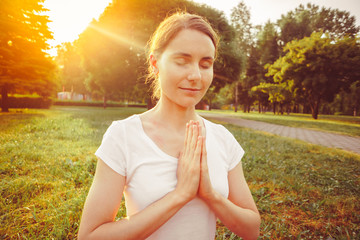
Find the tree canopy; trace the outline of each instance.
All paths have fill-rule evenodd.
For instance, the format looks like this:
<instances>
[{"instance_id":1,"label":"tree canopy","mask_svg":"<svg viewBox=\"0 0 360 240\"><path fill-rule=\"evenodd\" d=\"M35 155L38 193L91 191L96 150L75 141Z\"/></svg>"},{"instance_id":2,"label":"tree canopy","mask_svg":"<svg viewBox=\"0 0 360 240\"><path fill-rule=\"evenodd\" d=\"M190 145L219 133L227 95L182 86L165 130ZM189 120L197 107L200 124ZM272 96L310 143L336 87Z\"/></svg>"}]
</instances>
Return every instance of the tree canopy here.
<instances>
[{"instance_id":1,"label":"tree canopy","mask_svg":"<svg viewBox=\"0 0 360 240\"><path fill-rule=\"evenodd\" d=\"M53 73L55 66L51 58L49 58L45 52L48 47L47 40L52 38L52 35L48 28L47 24L49 21L47 16L42 13L46 11L42 4L45 0L29 0L25 1L19 0L2 0L0 4L0 76L0 84L2 99L2 111L8 111L7 102L7 93L31 93L35 92L44 96L50 96L55 88Z\"/></svg>"},{"instance_id":2,"label":"tree canopy","mask_svg":"<svg viewBox=\"0 0 360 240\"><path fill-rule=\"evenodd\" d=\"M350 15L350 13L346 11L342 11L338 9L334 9L321 7L309 3L305 6L301 4L294 11L289 11L286 15L282 15L277 24L280 28L280 39L284 45L294 39L301 39L310 36L313 32L317 32L321 31L328 34L332 38L348 36L354 37L359 32L359 27L356 26L355 17Z\"/></svg>"},{"instance_id":3,"label":"tree canopy","mask_svg":"<svg viewBox=\"0 0 360 240\"><path fill-rule=\"evenodd\" d=\"M257 32L256 37L251 41L252 45L246 57L246 71L241 79L238 90L240 94L240 101L244 106L244 111L249 111L251 105L255 103L259 103L259 112L263 106L268 107L268 103L272 103L274 114L279 104L281 113L283 112L283 106L285 103L288 113L291 105L295 111L299 111L299 105L302 105L302 111L307 114L314 105L308 95L304 94L303 88L295 87L290 81L282 82L278 79L274 81L274 75L267 74L266 67L271 65L278 68L283 72L287 66L279 64L281 57L288 54L287 47L287 43L297 40L305 39L315 32L322 32L331 43L339 42L342 39L355 39L359 31L359 27L355 23L355 17L351 16L349 12L336 9L326 8L311 4L306 4L298 7L284 15L275 23L269 21L262 26L258 27L251 27L249 32ZM233 19L246 25L246 22L249 18L246 12L246 5L241 1L238 6L233 11ZM318 78L313 76L305 69L298 69L294 74L298 74L303 73L302 78L307 78L309 83L316 85ZM323 95L319 104L315 109L321 108L321 103L327 103L333 100L335 95L339 93L337 90L334 94L331 93ZM327 85L323 85L324 91L331 92L332 82L337 77L343 77L335 74L334 78L330 79ZM349 67L345 64L339 64L336 69L341 72L346 72ZM322 55L314 56L319 53L314 53L312 59L308 59L309 63L323 57ZM351 57L345 54L341 58L347 63L351 62ZM325 60L322 64L324 68L332 67ZM244 26L240 26L240 33L246 32ZM352 85L352 92L356 92L356 85ZM243 13L245 17L239 17L239 11ZM301 55L293 55L293 59L299 58ZM348 85L341 85L341 89L346 89ZM288 76L293 69L288 69ZM348 103L356 107L359 105ZM242 39L237 41L243 41L247 38ZM333 57L330 52L329 58ZM239 33L237 37L242 36Z\"/></svg>"},{"instance_id":4,"label":"tree canopy","mask_svg":"<svg viewBox=\"0 0 360 240\"><path fill-rule=\"evenodd\" d=\"M351 84L360 78L360 46L358 38L345 37L334 41L331 37L321 32L311 34L311 36L298 40L294 40L290 42L285 46L284 50L286 54L274 62L274 64L268 66L268 74L274 77L274 81L279 83L290 82L293 92L300 92L308 98L312 112L313 118L317 119L319 108L321 101L331 102L336 94L343 90L348 91Z\"/></svg>"},{"instance_id":5,"label":"tree canopy","mask_svg":"<svg viewBox=\"0 0 360 240\"><path fill-rule=\"evenodd\" d=\"M79 51L77 42L75 40L74 43L67 42L62 44L57 47L57 55L55 59L59 67L59 75L58 77L60 81L61 86L64 91L69 91L83 94L83 97L88 92L86 88L86 79L88 78L88 74L85 70L83 66L83 60Z\"/></svg>"},{"instance_id":6,"label":"tree canopy","mask_svg":"<svg viewBox=\"0 0 360 240\"><path fill-rule=\"evenodd\" d=\"M130 1L115 1L109 5L101 16L98 21L94 20L88 28L80 35L79 44L84 60L84 67L90 74L88 86L92 91L96 91L110 98L114 98L131 99L131 96L125 96L135 89L145 97L148 86L144 85L144 77L146 74L146 45L151 35L155 30L158 24L167 16L176 10L185 10L190 13L195 13L206 17L210 23L220 34L221 38L218 57L214 67L214 71L215 75L213 83L213 89L217 92L228 83L237 79L242 67L240 56L236 50L237 46L233 43L235 33L233 28L228 23L223 13L205 5L201 5L185 0L165 1L167 0L151 0L147 1L134 0Z\"/></svg>"},{"instance_id":7,"label":"tree canopy","mask_svg":"<svg viewBox=\"0 0 360 240\"><path fill-rule=\"evenodd\" d=\"M325 110L337 105L341 112L346 111L348 114L350 108L359 109L359 104L348 97L358 93L359 84L354 82L357 77L357 57L351 54L357 54L359 27L355 25L355 19L349 12L317 6L312 4L302 5L283 15L275 24L269 21L262 26L252 26L250 22L250 11L242 0L233 8L230 24L223 13L206 5L186 0L147 0L114 0L105 10L98 20L94 20L76 42L61 45L58 54L58 62L61 66L60 71L61 82L64 87L82 93L87 91L91 92L94 99L101 97L114 100L143 102L150 99L149 86L144 83L147 72L147 42L157 26L165 17L180 10L204 16L221 36L218 56L214 66L214 81L203 101L213 103L234 101L244 106L244 111L249 111L254 104L259 104L259 111L268 111L271 103L275 114L278 109L282 114L284 105L288 113L292 107L295 112L309 113L312 107L314 118L319 111L330 112ZM8 48L14 42L7 40L2 42ZM1 48L4 56L8 52ZM219 91L225 87L227 91ZM218 94L225 94L221 98ZM329 103L333 100L338 103Z\"/></svg>"}]
</instances>

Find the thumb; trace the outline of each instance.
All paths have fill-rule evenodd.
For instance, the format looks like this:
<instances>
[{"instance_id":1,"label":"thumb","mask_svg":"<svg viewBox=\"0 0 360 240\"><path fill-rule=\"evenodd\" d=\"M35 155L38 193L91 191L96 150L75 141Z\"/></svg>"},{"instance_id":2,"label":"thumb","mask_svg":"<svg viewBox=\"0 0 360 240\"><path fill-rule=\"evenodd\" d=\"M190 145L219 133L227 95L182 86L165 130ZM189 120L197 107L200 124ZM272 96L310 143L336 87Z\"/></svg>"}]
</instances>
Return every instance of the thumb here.
<instances>
[{"instance_id":1,"label":"thumb","mask_svg":"<svg viewBox=\"0 0 360 240\"><path fill-rule=\"evenodd\" d=\"M180 160L183 155L183 151L180 151L177 156L178 160L179 158Z\"/></svg>"}]
</instances>

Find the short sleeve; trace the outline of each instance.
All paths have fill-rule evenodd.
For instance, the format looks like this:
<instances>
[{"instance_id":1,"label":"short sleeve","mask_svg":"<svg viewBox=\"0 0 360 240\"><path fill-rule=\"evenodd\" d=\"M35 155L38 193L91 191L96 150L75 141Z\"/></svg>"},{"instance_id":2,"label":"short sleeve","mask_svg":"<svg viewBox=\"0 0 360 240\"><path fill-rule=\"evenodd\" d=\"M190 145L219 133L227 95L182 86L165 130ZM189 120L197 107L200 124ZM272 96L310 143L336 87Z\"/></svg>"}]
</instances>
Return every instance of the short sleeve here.
<instances>
[{"instance_id":1,"label":"short sleeve","mask_svg":"<svg viewBox=\"0 0 360 240\"><path fill-rule=\"evenodd\" d=\"M241 160L245 152L238 142L232 134L233 133L229 132L224 126L226 133L226 145L228 148L229 157L228 162L229 167L228 170L229 171L236 167Z\"/></svg>"},{"instance_id":2,"label":"short sleeve","mask_svg":"<svg viewBox=\"0 0 360 240\"><path fill-rule=\"evenodd\" d=\"M124 128L121 123L117 122L113 122L107 130L104 135L100 146L94 154L103 161L116 172L123 176L126 176L126 141Z\"/></svg>"}]
</instances>

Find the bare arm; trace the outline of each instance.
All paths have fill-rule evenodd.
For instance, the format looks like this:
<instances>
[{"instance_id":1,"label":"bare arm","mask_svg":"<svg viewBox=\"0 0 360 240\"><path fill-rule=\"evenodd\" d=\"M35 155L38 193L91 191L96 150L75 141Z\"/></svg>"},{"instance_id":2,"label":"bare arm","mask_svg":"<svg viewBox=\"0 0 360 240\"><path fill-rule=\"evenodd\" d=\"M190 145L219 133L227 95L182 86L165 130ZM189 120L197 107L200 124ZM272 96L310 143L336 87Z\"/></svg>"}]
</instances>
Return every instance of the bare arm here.
<instances>
[{"instance_id":1,"label":"bare arm","mask_svg":"<svg viewBox=\"0 0 360 240\"><path fill-rule=\"evenodd\" d=\"M188 202L196 196L199 182L199 178L201 146L201 137L198 138L198 133L197 129L188 127L187 134L184 145L184 152L179 161L177 175L178 173L178 183L175 190L147 207L138 213L128 218L114 221L117 212L121 202L126 179L125 177L117 173L109 167L100 159L98 163L94 180L86 201L84 208L79 231L79 239L143 239L149 236L159 228Z\"/></svg>"},{"instance_id":2,"label":"bare arm","mask_svg":"<svg viewBox=\"0 0 360 240\"><path fill-rule=\"evenodd\" d=\"M199 190L199 195L215 213L218 218L233 232L244 239L257 239L259 235L260 223L261 223L260 216L244 176L241 162L233 169L228 173L229 193L228 199L227 199L213 189L209 180L205 145L203 145L201 165L201 178Z\"/></svg>"}]
</instances>

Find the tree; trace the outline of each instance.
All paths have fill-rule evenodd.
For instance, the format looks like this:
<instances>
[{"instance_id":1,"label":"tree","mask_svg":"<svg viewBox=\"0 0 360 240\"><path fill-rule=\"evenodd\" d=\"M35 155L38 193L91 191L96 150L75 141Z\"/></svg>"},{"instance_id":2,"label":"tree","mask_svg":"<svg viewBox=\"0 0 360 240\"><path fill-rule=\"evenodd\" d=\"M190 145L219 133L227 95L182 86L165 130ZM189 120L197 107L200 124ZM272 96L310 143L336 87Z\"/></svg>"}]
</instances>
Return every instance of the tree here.
<instances>
[{"instance_id":1,"label":"tree","mask_svg":"<svg viewBox=\"0 0 360 240\"><path fill-rule=\"evenodd\" d=\"M322 110L331 113L336 113L350 115L357 116L359 112L360 106L360 80L358 80L351 84L350 88L348 92L342 91L336 95L334 100L332 103L328 104L325 105Z\"/></svg>"},{"instance_id":2,"label":"tree","mask_svg":"<svg viewBox=\"0 0 360 240\"><path fill-rule=\"evenodd\" d=\"M275 24L274 24L269 21L268 21L261 30L258 34L258 40L257 44L260 55L260 63L263 67L267 64L272 63L280 56L280 49L278 43L278 34L276 30ZM268 81L272 81L272 79L268 79Z\"/></svg>"},{"instance_id":3,"label":"tree","mask_svg":"<svg viewBox=\"0 0 360 240\"><path fill-rule=\"evenodd\" d=\"M83 60L79 51L77 41L73 43L67 42L62 44L58 47L56 60L60 68L59 72L60 72L59 76L62 88L63 89L69 91L83 94L83 97L88 92L85 85L85 81L88 76L88 74L85 70L83 66Z\"/></svg>"},{"instance_id":4,"label":"tree","mask_svg":"<svg viewBox=\"0 0 360 240\"><path fill-rule=\"evenodd\" d=\"M360 80L356 80L358 81L352 83L350 87L350 105L352 108L352 110L353 116L357 116L358 112L359 112L360 102Z\"/></svg>"},{"instance_id":5,"label":"tree","mask_svg":"<svg viewBox=\"0 0 360 240\"><path fill-rule=\"evenodd\" d=\"M259 113L262 112L262 107L266 105L267 105L269 95L265 92L255 88L253 87L260 85L261 83L265 83L264 73L264 69L262 65L260 63L260 58L261 56L260 51L261 50L254 46L251 49L249 57L244 81L242 82L247 84L249 90L251 91L248 91L248 95L252 96L252 100L251 104L256 101L258 105L258 109Z\"/></svg>"},{"instance_id":6,"label":"tree","mask_svg":"<svg viewBox=\"0 0 360 240\"><path fill-rule=\"evenodd\" d=\"M311 36L298 40L294 40L286 45L284 49L285 55L277 60L274 64L268 66L268 75L274 76L274 81L280 83L293 81L291 90L303 95L307 98L311 108L313 118L317 119L320 105L322 101L331 102L336 94L343 90L348 91L351 84L360 78L360 53L359 38L346 37L334 40L321 32L311 34Z\"/></svg>"},{"instance_id":7,"label":"tree","mask_svg":"<svg viewBox=\"0 0 360 240\"><path fill-rule=\"evenodd\" d=\"M241 53L243 60L244 58L243 62L246 62L246 60L250 52L251 47L254 43L254 38L253 34L252 25L250 22L250 18L251 18L250 12L248 8L243 1L240 1L238 5L232 9L231 14L231 22L234 28L236 33L235 37L235 41L238 46L238 51Z\"/></svg>"},{"instance_id":8,"label":"tree","mask_svg":"<svg viewBox=\"0 0 360 240\"><path fill-rule=\"evenodd\" d=\"M247 60L250 53L251 47L254 43L254 38L252 32L252 26L250 22L250 12L248 8L243 1L240 1L238 5L232 9L231 14L231 22L235 30L235 42L237 46L237 53L238 51L241 58L241 64L244 66L240 69L242 70L239 76L239 80L235 85L235 112L237 112L238 98L242 99L242 103L244 104L244 112L248 110L253 101L249 94L250 91L248 82L246 81L247 79L244 75L245 70L246 72Z\"/></svg>"},{"instance_id":9,"label":"tree","mask_svg":"<svg viewBox=\"0 0 360 240\"><path fill-rule=\"evenodd\" d=\"M253 96L253 101L257 101L259 105L259 111L261 111L261 106L267 105L269 97L269 92L264 91L259 88L254 88L254 86L257 86L262 83L263 84L267 83L272 84L274 83L273 79L265 75L265 66L268 64L272 64L280 55L278 43L278 36L275 25L269 21L258 31L257 37L257 41L250 54L249 65L246 74L247 81L252 83L247 84L249 93L249 95ZM273 101L274 110L275 112L276 101Z\"/></svg>"},{"instance_id":10,"label":"tree","mask_svg":"<svg viewBox=\"0 0 360 240\"><path fill-rule=\"evenodd\" d=\"M293 82L290 81L286 82L282 82L281 84L275 83L267 83L261 82L258 86L254 86L251 91L257 92L261 92L265 93L269 96L268 99L273 105L273 113L276 114L276 103L280 103L280 107L279 111L282 115L283 114L283 110L284 104L290 105L289 104L291 103L292 95L290 88L292 87L287 84L293 84L291 83ZM289 106L287 106L287 111L289 114Z\"/></svg>"},{"instance_id":11,"label":"tree","mask_svg":"<svg viewBox=\"0 0 360 240\"><path fill-rule=\"evenodd\" d=\"M8 102L7 97L9 93L37 93L45 97L50 96L55 89L56 85L53 76L55 66L51 58L43 51L48 49L47 39L52 39L52 35L48 28L47 24L49 21L47 16L41 14L46 11L42 4L45 0L2 0L0 4L0 76L0 84L2 99L2 111L8 111Z\"/></svg>"},{"instance_id":12,"label":"tree","mask_svg":"<svg viewBox=\"0 0 360 240\"><path fill-rule=\"evenodd\" d=\"M228 83L237 79L242 65L235 46L233 42L235 32L233 28L229 25L223 13L204 5L200 5L186 0L176 0L172 1L162 0L151 0L147 1L135 0L124 0L122 1L114 1L104 12L101 16L98 21L93 21L90 27L85 30L80 36L79 41L86 71L90 72L90 77L87 84L91 89L103 95L105 99L130 95L134 89L140 90L144 88L144 94L149 87L146 87L143 82L147 67L145 51L147 42L157 26L161 21L175 9L183 9L190 13L195 13L203 16L207 18L212 26L221 34L221 39L219 47L219 53L214 68L214 80L212 84L216 93Z\"/></svg>"},{"instance_id":13,"label":"tree","mask_svg":"<svg viewBox=\"0 0 360 240\"><path fill-rule=\"evenodd\" d=\"M358 33L359 29L356 25L355 16L350 16L349 12L336 9L321 7L309 3L305 6L301 4L293 11L288 12L286 15L282 15L281 18L276 22L280 29L280 34L279 38L283 46L284 45L294 39L301 39L310 36L314 32L319 32L321 31L328 34L332 38L338 38L346 36L354 37Z\"/></svg>"}]
</instances>

